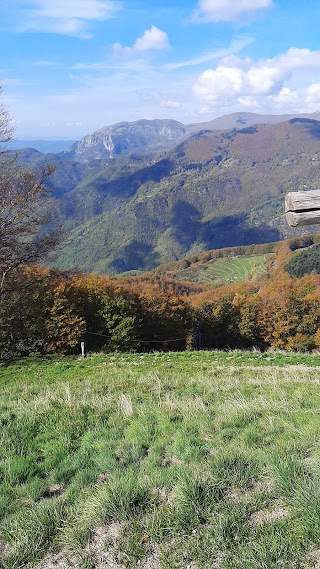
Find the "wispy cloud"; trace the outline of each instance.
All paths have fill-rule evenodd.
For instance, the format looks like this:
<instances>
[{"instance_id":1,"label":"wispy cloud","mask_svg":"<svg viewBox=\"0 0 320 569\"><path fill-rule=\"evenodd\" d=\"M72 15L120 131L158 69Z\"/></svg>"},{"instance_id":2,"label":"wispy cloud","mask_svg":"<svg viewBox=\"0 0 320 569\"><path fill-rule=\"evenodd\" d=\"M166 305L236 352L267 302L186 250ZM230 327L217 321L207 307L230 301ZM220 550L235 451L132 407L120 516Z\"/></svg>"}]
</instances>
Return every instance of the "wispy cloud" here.
<instances>
[{"instance_id":1,"label":"wispy cloud","mask_svg":"<svg viewBox=\"0 0 320 569\"><path fill-rule=\"evenodd\" d=\"M49 33L81 37L85 39L92 37L87 28L88 22L99 21L104 21L114 17L121 7L123 5L116 0L30 0L27 6L20 1L20 5L23 11L23 17L17 26L17 31L24 32L34 32Z\"/></svg>"},{"instance_id":2,"label":"wispy cloud","mask_svg":"<svg viewBox=\"0 0 320 569\"><path fill-rule=\"evenodd\" d=\"M200 22L210 22L233 21L244 15L252 14L262 9L268 8L272 6L272 0L199 0L198 6L193 15L193 20Z\"/></svg>"},{"instance_id":3,"label":"wispy cloud","mask_svg":"<svg viewBox=\"0 0 320 569\"><path fill-rule=\"evenodd\" d=\"M34 63L31 64L36 67L53 67L57 65L57 62L56 62L52 60L40 60L32 62Z\"/></svg>"},{"instance_id":4,"label":"wispy cloud","mask_svg":"<svg viewBox=\"0 0 320 569\"><path fill-rule=\"evenodd\" d=\"M5 77L1 79L1 84L6 87L8 86L13 87L19 87L28 85L32 85L32 82L26 79L22 78L15 78Z\"/></svg>"},{"instance_id":5,"label":"wispy cloud","mask_svg":"<svg viewBox=\"0 0 320 569\"><path fill-rule=\"evenodd\" d=\"M167 64L163 68L170 70L174 70L194 66L200 65L217 60L230 55L238 53L253 41L251 38L234 39L228 48L219 49L212 52L201 55L194 58L179 62Z\"/></svg>"},{"instance_id":6,"label":"wispy cloud","mask_svg":"<svg viewBox=\"0 0 320 569\"><path fill-rule=\"evenodd\" d=\"M104 61L96 62L81 62L77 63L72 66L65 68L71 70L78 71L99 72L107 71L116 73L119 72L127 72L131 74L136 72L141 73L147 73L152 68L146 60L142 58L135 58L134 60L126 61L121 60L116 65L113 59Z\"/></svg>"},{"instance_id":7,"label":"wispy cloud","mask_svg":"<svg viewBox=\"0 0 320 569\"><path fill-rule=\"evenodd\" d=\"M89 63L91 62L85 63L86 62L81 63L81 62L72 66L71 69L75 70L79 70L98 71L109 69L115 69L114 65L109 64L102 62L95 62Z\"/></svg>"},{"instance_id":8,"label":"wispy cloud","mask_svg":"<svg viewBox=\"0 0 320 569\"><path fill-rule=\"evenodd\" d=\"M116 54L131 54L151 51L158 50L162 50L169 49L170 47L168 36L166 32L153 25L150 29L145 30L142 36L137 38L132 47L123 46L119 43L114 44L114 50Z\"/></svg>"}]
</instances>

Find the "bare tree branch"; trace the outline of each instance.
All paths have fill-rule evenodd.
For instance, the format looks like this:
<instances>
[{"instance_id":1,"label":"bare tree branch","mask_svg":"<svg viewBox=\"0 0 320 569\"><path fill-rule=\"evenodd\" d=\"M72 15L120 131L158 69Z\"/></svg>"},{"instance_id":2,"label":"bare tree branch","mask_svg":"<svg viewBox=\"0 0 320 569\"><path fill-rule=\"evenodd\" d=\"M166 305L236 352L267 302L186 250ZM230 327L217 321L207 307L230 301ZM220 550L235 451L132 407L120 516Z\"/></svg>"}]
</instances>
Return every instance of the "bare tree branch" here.
<instances>
[{"instance_id":1,"label":"bare tree branch","mask_svg":"<svg viewBox=\"0 0 320 569\"><path fill-rule=\"evenodd\" d=\"M49 191L44 184L55 168L49 165L42 168L38 172L26 171L18 164L17 159L12 153L0 152L0 296L4 291L8 276L13 273L21 266L43 260L59 241L60 231L54 226L52 212L52 204ZM4 106L0 100L0 144L9 141L12 135L12 130L10 118Z\"/></svg>"},{"instance_id":2,"label":"bare tree branch","mask_svg":"<svg viewBox=\"0 0 320 569\"><path fill-rule=\"evenodd\" d=\"M3 145L12 140L14 129L12 123L11 118L9 114L1 100L0 101L0 144ZM3 89L2 85L0 83L0 97L1 97Z\"/></svg>"}]
</instances>

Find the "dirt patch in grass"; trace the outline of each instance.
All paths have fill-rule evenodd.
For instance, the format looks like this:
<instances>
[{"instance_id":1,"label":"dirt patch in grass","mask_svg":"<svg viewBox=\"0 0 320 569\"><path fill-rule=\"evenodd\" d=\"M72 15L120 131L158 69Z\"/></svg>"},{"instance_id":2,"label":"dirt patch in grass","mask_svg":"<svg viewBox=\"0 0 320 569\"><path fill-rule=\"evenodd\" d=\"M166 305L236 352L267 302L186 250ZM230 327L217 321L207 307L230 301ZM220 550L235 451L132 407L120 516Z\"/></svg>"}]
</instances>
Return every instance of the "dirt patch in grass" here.
<instances>
[{"instance_id":1,"label":"dirt patch in grass","mask_svg":"<svg viewBox=\"0 0 320 569\"><path fill-rule=\"evenodd\" d=\"M306 563L302 566L305 568L318 569L320 569L320 549L314 549L312 550L311 550L306 559Z\"/></svg>"},{"instance_id":2,"label":"dirt patch in grass","mask_svg":"<svg viewBox=\"0 0 320 569\"><path fill-rule=\"evenodd\" d=\"M251 489L255 492L263 493L267 494L271 494L274 489L274 482L271 480L265 479L264 479L256 481L253 485Z\"/></svg>"},{"instance_id":3,"label":"dirt patch in grass","mask_svg":"<svg viewBox=\"0 0 320 569\"><path fill-rule=\"evenodd\" d=\"M251 487L245 491L237 487L233 487L226 492L225 497L229 500L234 503L239 503L243 501L252 502L255 500L256 494L271 494L274 488L274 483L270 480L261 480L253 483Z\"/></svg>"},{"instance_id":4,"label":"dirt patch in grass","mask_svg":"<svg viewBox=\"0 0 320 569\"><path fill-rule=\"evenodd\" d=\"M95 561L97 569L123 569L129 567L125 562L118 563L116 556L116 547L121 537L122 532L125 531L123 524L118 522L114 522L109 525L96 529L88 544L87 543L86 552L90 558ZM146 558L142 561L139 564L140 569L160 569L160 547L156 544L152 544L149 540L149 536L146 534L141 537L141 541L146 544Z\"/></svg>"},{"instance_id":5,"label":"dirt patch in grass","mask_svg":"<svg viewBox=\"0 0 320 569\"><path fill-rule=\"evenodd\" d=\"M255 512L250 516L250 520L251 524L255 526L259 526L265 523L269 523L288 516L289 514L289 510L281 505L277 505L272 509L268 509L260 510Z\"/></svg>"},{"instance_id":6,"label":"dirt patch in grass","mask_svg":"<svg viewBox=\"0 0 320 569\"><path fill-rule=\"evenodd\" d=\"M52 553L48 553L45 557L34 569L80 569L78 558L77 558L65 550L64 550L56 554Z\"/></svg>"},{"instance_id":7,"label":"dirt patch in grass","mask_svg":"<svg viewBox=\"0 0 320 569\"><path fill-rule=\"evenodd\" d=\"M173 505L173 492L167 488L163 487L161 488L155 488L153 492L156 497L157 503L160 504L164 504L170 507L174 506Z\"/></svg>"},{"instance_id":8,"label":"dirt patch in grass","mask_svg":"<svg viewBox=\"0 0 320 569\"><path fill-rule=\"evenodd\" d=\"M64 491L63 487L58 484L56 484L51 486L50 486L45 494L45 497L49 497L49 498L61 496L62 495Z\"/></svg>"},{"instance_id":9,"label":"dirt patch in grass","mask_svg":"<svg viewBox=\"0 0 320 569\"><path fill-rule=\"evenodd\" d=\"M111 475L110 473L99 473L97 477L97 481L102 483L108 481L110 479Z\"/></svg>"},{"instance_id":10,"label":"dirt patch in grass","mask_svg":"<svg viewBox=\"0 0 320 569\"><path fill-rule=\"evenodd\" d=\"M6 559L8 556L9 558L11 548L10 547L9 543L2 538L0 538L0 559Z\"/></svg>"},{"instance_id":11,"label":"dirt patch in grass","mask_svg":"<svg viewBox=\"0 0 320 569\"><path fill-rule=\"evenodd\" d=\"M237 504L243 501L249 501L252 497L249 492L243 492L241 489L237 488L232 488L226 492L225 497L230 501L236 504Z\"/></svg>"},{"instance_id":12,"label":"dirt patch in grass","mask_svg":"<svg viewBox=\"0 0 320 569\"><path fill-rule=\"evenodd\" d=\"M162 466L170 466L174 465L178 466L182 464L182 461L178 458L174 456L170 457L167 457L162 460Z\"/></svg>"},{"instance_id":13,"label":"dirt patch in grass","mask_svg":"<svg viewBox=\"0 0 320 569\"><path fill-rule=\"evenodd\" d=\"M140 563L139 566L142 569L160 569L161 567L160 556L161 558L160 551L160 547L156 544L149 544L148 551L148 553L145 560Z\"/></svg>"},{"instance_id":14,"label":"dirt patch in grass","mask_svg":"<svg viewBox=\"0 0 320 569\"><path fill-rule=\"evenodd\" d=\"M98 569L122 569L122 565L118 564L113 553L113 549L120 539L123 528L122 524L118 522L114 522L108 525L100 527L96 529L86 547L86 552L90 557L92 559L96 561Z\"/></svg>"}]
</instances>

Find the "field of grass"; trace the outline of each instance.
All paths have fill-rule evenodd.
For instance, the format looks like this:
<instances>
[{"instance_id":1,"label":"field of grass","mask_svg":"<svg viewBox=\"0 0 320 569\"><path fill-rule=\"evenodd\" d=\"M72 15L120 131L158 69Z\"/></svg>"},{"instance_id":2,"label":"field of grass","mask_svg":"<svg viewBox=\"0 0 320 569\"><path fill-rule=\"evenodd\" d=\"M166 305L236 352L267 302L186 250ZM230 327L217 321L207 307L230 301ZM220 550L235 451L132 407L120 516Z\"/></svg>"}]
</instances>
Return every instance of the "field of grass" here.
<instances>
[{"instance_id":1,"label":"field of grass","mask_svg":"<svg viewBox=\"0 0 320 569\"><path fill-rule=\"evenodd\" d=\"M320 355L236 352L192 352L171 354L93 355L84 360L66 357L30 358L0 368L0 483L0 567L9 569L35 566L39 569L95 568L104 569L140 568L147 569L320 569Z\"/></svg>"},{"instance_id":2,"label":"field of grass","mask_svg":"<svg viewBox=\"0 0 320 569\"><path fill-rule=\"evenodd\" d=\"M214 283L215 285L226 284L232 284L238 282L244 282L250 280L254 280L267 274L267 270L266 266L267 262L270 258L270 255L258 255L254 256L240 256L223 258L208 262L205 270L201 272L201 282L208 283Z\"/></svg>"},{"instance_id":3,"label":"field of grass","mask_svg":"<svg viewBox=\"0 0 320 569\"><path fill-rule=\"evenodd\" d=\"M193 265L185 269L173 271L167 274L178 280L183 280L217 286L219 286L260 279L267 276L268 272L268 266L274 257L274 254L264 254L260 255L240 255L213 259L204 264Z\"/></svg>"}]
</instances>

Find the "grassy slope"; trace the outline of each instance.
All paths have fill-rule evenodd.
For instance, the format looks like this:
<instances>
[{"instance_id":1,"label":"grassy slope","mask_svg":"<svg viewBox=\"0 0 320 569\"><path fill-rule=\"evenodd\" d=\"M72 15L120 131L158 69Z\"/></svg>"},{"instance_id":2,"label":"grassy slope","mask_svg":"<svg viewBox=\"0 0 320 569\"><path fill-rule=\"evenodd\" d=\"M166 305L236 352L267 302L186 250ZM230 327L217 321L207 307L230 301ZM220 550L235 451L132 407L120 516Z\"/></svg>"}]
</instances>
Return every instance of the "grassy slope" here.
<instances>
[{"instance_id":1,"label":"grassy slope","mask_svg":"<svg viewBox=\"0 0 320 569\"><path fill-rule=\"evenodd\" d=\"M211 259L210 261L196 264L188 268L176 271L169 272L168 275L176 280L183 280L206 284L210 286L218 286L243 282L260 280L267 277L269 273L275 256L272 254L265 254L263 255L231 255L224 258Z\"/></svg>"},{"instance_id":2,"label":"grassy slope","mask_svg":"<svg viewBox=\"0 0 320 569\"><path fill-rule=\"evenodd\" d=\"M214 262L210 262L202 278L204 282L219 284L225 284L239 282L243 282L254 279L257 279L267 275L267 271L266 264L270 257L266 255L259 255L261 256L243 257L240 256L232 259L220 259Z\"/></svg>"},{"instance_id":3,"label":"grassy slope","mask_svg":"<svg viewBox=\"0 0 320 569\"><path fill-rule=\"evenodd\" d=\"M92 356L84 361L68 358L28 359L0 369L1 409L1 510L0 567L25 567L30 563L42 568L57 567L64 561L64 567L128 567L159 568L210 568L231 569L316 568L319 556L320 501L319 494L320 471L319 356L298 354L192 352L175 354ZM66 564L68 556L75 556L71 565Z\"/></svg>"},{"instance_id":4,"label":"grassy slope","mask_svg":"<svg viewBox=\"0 0 320 569\"><path fill-rule=\"evenodd\" d=\"M299 258L303 255L312 255L319 243L320 234L313 234L267 244L253 245L220 249L203 252L181 260L161 265L154 270L155 274L165 275L177 281L201 283L209 286L218 287L244 282L255 281L265 281L273 277L274 271L280 268L286 269L287 262L296 257ZM309 274L312 268L309 267Z\"/></svg>"}]
</instances>

